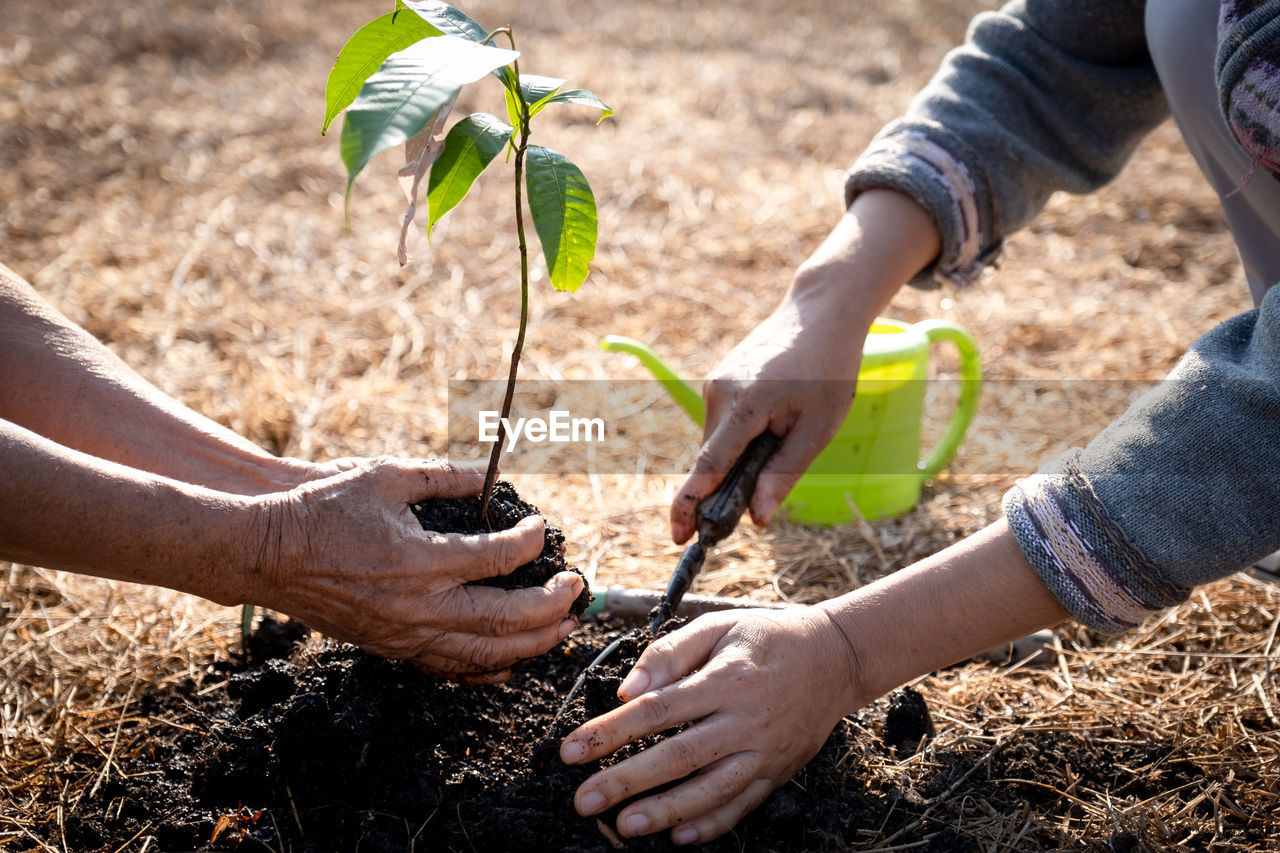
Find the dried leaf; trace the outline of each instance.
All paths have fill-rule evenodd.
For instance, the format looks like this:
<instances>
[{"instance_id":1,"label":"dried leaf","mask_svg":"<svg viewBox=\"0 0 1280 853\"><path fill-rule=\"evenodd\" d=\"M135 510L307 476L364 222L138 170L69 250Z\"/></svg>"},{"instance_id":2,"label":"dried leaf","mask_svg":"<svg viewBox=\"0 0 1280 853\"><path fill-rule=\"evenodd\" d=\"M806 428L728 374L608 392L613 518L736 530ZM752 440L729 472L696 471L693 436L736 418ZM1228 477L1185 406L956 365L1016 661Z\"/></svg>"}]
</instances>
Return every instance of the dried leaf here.
<instances>
[{"instance_id":1,"label":"dried leaf","mask_svg":"<svg viewBox=\"0 0 1280 853\"><path fill-rule=\"evenodd\" d=\"M216 823L210 838L210 844L214 843L225 833L236 826L236 820L234 816L229 814L222 814Z\"/></svg>"},{"instance_id":2,"label":"dried leaf","mask_svg":"<svg viewBox=\"0 0 1280 853\"><path fill-rule=\"evenodd\" d=\"M405 143L405 162L398 171L399 182L406 195L408 203L402 224L397 254L400 266L405 266L410 258L407 247L409 229L416 215L416 205L422 183L443 147L442 130L456 100L457 91L454 95L436 111L421 131Z\"/></svg>"}]
</instances>

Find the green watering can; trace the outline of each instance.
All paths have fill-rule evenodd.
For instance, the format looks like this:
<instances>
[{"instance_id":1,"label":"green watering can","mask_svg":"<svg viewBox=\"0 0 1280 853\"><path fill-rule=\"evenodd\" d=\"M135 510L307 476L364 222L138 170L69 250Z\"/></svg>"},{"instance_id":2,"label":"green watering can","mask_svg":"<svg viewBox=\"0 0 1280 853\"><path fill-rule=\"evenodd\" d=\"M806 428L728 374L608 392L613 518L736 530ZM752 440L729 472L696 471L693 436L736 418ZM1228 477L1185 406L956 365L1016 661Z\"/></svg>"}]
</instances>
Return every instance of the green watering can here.
<instances>
[{"instance_id":1,"label":"green watering can","mask_svg":"<svg viewBox=\"0 0 1280 853\"><path fill-rule=\"evenodd\" d=\"M806 470L781 507L790 520L821 527L853 521L853 503L865 519L897 515L909 510L917 504L923 484L938 473L954 456L976 411L982 376L980 356L972 334L957 324L934 320L910 325L883 317L874 322L865 341L854 401L836 436ZM921 432L930 345L944 341L955 343L961 358L961 385L959 397L945 433L926 459L921 461ZM646 345L633 339L610 335L600 343L603 350L627 352L637 356L700 427L705 424L705 403L695 388L680 378Z\"/></svg>"}]
</instances>

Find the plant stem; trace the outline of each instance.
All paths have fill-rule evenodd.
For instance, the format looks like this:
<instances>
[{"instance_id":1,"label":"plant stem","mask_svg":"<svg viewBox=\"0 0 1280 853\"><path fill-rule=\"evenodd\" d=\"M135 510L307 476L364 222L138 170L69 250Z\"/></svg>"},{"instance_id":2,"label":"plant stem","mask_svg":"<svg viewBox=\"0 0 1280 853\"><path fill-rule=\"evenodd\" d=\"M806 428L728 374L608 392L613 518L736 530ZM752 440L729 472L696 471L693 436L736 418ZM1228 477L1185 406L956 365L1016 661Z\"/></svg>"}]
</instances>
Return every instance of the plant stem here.
<instances>
[{"instance_id":1,"label":"plant stem","mask_svg":"<svg viewBox=\"0 0 1280 853\"><path fill-rule=\"evenodd\" d=\"M498 471L499 458L505 439L505 423L510 414L519 364L525 339L529 308L529 290L528 251L524 223L524 203L522 189L523 168L530 132L529 106L521 88L518 61L513 61L512 65L515 78L515 93L519 100L521 110L520 135L514 159L515 213L520 260L521 284L521 309L517 339L512 350L509 372L501 411L497 436L490 455L480 504L480 522L489 524L488 509ZM515 45L512 33L507 29L506 34L514 50Z\"/></svg>"}]
</instances>

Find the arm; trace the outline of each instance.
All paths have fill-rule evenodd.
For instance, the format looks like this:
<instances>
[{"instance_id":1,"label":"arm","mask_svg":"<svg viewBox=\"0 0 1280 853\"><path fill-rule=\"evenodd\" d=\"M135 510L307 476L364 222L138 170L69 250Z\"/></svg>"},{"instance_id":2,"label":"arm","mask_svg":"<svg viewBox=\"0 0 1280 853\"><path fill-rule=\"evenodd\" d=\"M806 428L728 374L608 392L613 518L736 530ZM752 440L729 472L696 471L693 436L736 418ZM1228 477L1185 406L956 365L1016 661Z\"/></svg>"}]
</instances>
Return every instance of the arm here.
<instances>
[{"instance_id":1,"label":"arm","mask_svg":"<svg viewBox=\"0 0 1280 853\"><path fill-rule=\"evenodd\" d=\"M619 814L619 832L632 835L673 827L673 841L706 840L723 832L812 757L838 719L907 680L1070 617L1103 632L1119 632L1186 598L1193 586L1235 572L1280 545L1280 312L1280 286L1271 290L1259 308L1223 323L1195 344L1173 373L1082 450L1069 454L1055 469L1020 482L1005 499L1006 519L927 560L850 594L799 612L707 616L650 646L618 691L625 705L573 731L561 747L568 763L597 759L642 736L692 722L686 731L589 778L574 800L580 813L595 813L631 795L699 773L675 788L628 805Z\"/></svg>"},{"instance_id":2,"label":"arm","mask_svg":"<svg viewBox=\"0 0 1280 853\"><path fill-rule=\"evenodd\" d=\"M158 583L228 604L251 600L250 561L241 548L251 534L252 514L248 504L235 496L155 476L75 451L12 423L0 421L0 559L142 583Z\"/></svg>"},{"instance_id":3,"label":"arm","mask_svg":"<svg viewBox=\"0 0 1280 853\"><path fill-rule=\"evenodd\" d=\"M752 518L760 525L769 519L813 458L831 440L852 403L865 335L900 287L937 254L940 243L937 229L920 205L900 193L875 189L859 196L816 252L799 267L779 307L725 357L704 386L707 414L704 443L691 473L672 504L672 538L683 543L693 532L693 508L714 488L751 439L768 427L785 441L763 470L750 506Z\"/></svg>"},{"instance_id":4,"label":"arm","mask_svg":"<svg viewBox=\"0 0 1280 853\"><path fill-rule=\"evenodd\" d=\"M1013 0L999 11L976 16L964 44L950 53L934 78L913 100L905 116L884 128L854 165L846 182L846 201L876 186L896 189L915 198L940 226L944 243L936 262L912 283L928 287L936 280L966 285L998 254L1004 238L1031 221L1054 191L1086 193L1097 189L1115 177L1142 138L1168 115L1167 103L1147 49L1144 22L1145 0Z\"/></svg>"},{"instance_id":5,"label":"arm","mask_svg":"<svg viewBox=\"0 0 1280 853\"><path fill-rule=\"evenodd\" d=\"M692 533L693 508L712 490L751 438L768 427L785 441L763 474L750 508L756 523L766 522L806 468L831 439L849 407L866 332L903 283L926 284L936 278L964 284L998 253L1004 235L1027 223L1054 190L1090 191L1114 177L1138 142L1168 111L1146 49L1140 0L1094 0L1079 3L1021 0L975 20L965 45L950 54L943 67L912 104L906 117L882 131L852 169L846 184L847 213L815 255L801 265L779 307L717 366L704 389L707 406L704 446L670 510L673 539L683 543Z\"/></svg>"},{"instance_id":6,"label":"arm","mask_svg":"<svg viewBox=\"0 0 1280 853\"><path fill-rule=\"evenodd\" d=\"M628 804L618 815L618 833L631 836L668 829L675 843L707 842L726 831L813 756L841 718L908 680L1062 620L1065 611L1029 568L1004 522L999 522L939 554L845 596L794 612L760 611L706 616L652 644L618 690L625 704L573 731L562 744L561 757L570 765L598 759L638 738L692 722L686 730L590 777L577 791L574 805L582 815L596 814L639 793L697 774L676 786Z\"/></svg>"},{"instance_id":7,"label":"arm","mask_svg":"<svg viewBox=\"0 0 1280 853\"><path fill-rule=\"evenodd\" d=\"M580 812L593 813L625 799L624 791L644 791L700 770L693 780L622 809L619 830L632 835L674 826L673 840L703 840L723 832L815 753L837 719L904 681L1070 616L1102 632L1119 632L1186 598L1193 586L1234 572L1280 546L1280 287L1274 287L1257 308L1220 325L1196 342L1171 375L1080 451L1069 454L1052 470L1021 481L1005 498L1007 519L927 560L862 589L796 614L759 614L706 617L652 645L619 689L626 705L579 728L562 745L562 757L571 764L600 757L641 736L693 721L684 733L587 779L575 800Z\"/></svg>"},{"instance_id":8,"label":"arm","mask_svg":"<svg viewBox=\"0 0 1280 853\"><path fill-rule=\"evenodd\" d=\"M83 329L73 324L47 304L26 282L0 263L0 418L84 453L166 477L245 495L291 487L319 474L334 473L335 465L320 470L299 460L277 458L228 429L186 407L147 382Z\"/></svg>"},{"instance_id":9,"label":"arm","mask_svg":"<svg viewBox=\"0 0 1280 853\"><path fill-rule=\"evenodd\" d=\"M479 492L484 472L437 463L382 459L357 463L348 471L282 492L253 496L234 495L154 475L72 450L6 421L0 422L0 559L133 582L166 586L226 604L255 603L292 615L312 627L386 657L406 658L428 673L473 681L501 681L516 661L542 653L565 637L576 624L567 614L583 583L577 574L562 572L542 587L512 591L465 585L467 581L503 574L538 555L545 539L542 520L531 517L510 530L471 536L423 531L409 505L431 498L473 495Z\"/></svg>"},{"instance_id":10,"label":"arm","mask_svg":"<svg viewBox=\"0 0 1280 853\"><path fill-rule=\"evenodd\" d=\"M1171 373L1080 451L1071 451L1046 471L1019 482L1005 497L1006 516L1030 564L1076 620L1108 634L1130 629L1155 613L1186 599L1194 587L1242 569L1280 547L1280 395L1280 287L1272 287L1258 308L1222 323L1195 342Z\"/></svg>"}]
</instances>

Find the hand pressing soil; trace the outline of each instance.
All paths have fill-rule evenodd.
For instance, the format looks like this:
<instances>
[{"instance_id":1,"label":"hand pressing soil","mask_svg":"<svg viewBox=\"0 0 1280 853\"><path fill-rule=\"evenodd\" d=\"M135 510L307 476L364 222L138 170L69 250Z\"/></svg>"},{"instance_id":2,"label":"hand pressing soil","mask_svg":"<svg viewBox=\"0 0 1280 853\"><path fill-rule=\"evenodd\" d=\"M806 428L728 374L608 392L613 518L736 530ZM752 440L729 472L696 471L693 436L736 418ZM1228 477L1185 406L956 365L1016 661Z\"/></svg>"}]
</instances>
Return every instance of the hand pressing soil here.
<instances>
[{"instance_id":1,"label":"hand pressing soil","mask_svg":"<svg viewBox=\"0 0 1280 853\"><path fill-rule=\"evenodd\" d=\"M521 499L512 485L506 481L499 481L495 486L488 509L488 525L480 520L480 496L429 500L411 507L424 529L444 533L475 533L513 528L522 518L540 514L537 508ZM538 557L508 574L473 582L477 584L509 589L540 586L556 574L567 569L581 575L581 571L565 564L565 538L562 531L547 522L544 548ZM584 583L583 591L574 602L570 612L580 616L591 601L591 594Z\"/></svg>"}]
</instances>

